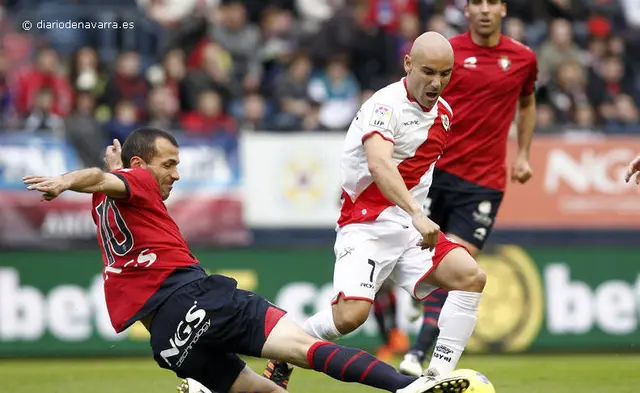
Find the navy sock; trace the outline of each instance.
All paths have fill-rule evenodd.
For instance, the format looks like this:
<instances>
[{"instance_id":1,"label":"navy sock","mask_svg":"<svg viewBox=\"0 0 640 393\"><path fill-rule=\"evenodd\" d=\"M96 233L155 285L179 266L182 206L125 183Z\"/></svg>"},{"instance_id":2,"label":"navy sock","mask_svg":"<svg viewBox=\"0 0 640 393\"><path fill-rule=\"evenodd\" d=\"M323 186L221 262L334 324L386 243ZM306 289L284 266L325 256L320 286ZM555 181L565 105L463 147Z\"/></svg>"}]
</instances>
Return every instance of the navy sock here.
<instances>
[{"instance_id":1,"label":"navy sock","mask_svg":"<svg viewBox=\"0 0 640 393\"><path fill-rule=\"evenodd\" d=\"M396 319L396 301L394 293L390 291L379 291L376 295L373 305L374 307L374 316L379 328L382 339L385 344L389 344L389 332L397 328Z\"/></svg>"},{"instance_id":2,"label":"navy sock","mask_svg":"<svg viewBox=\"0 0 640 393\"><path fill-rule=\"evenodd\" d=\"M392 291L388 293L388 306L385 313L388 323L388 329L391 330L397 329L397 303L395 294Z\"/></svg>"},{"instance_id":3,"label":"navy sock","mask_svg":"<svg viewBox=\"0 0 640 393\"><path fill-rule=\"evenodd\" d=\"M442 289L438 289L430 294L425 300L424 305L423 323L419 334L410 351L417 356L422 363L425 359L426 355L430 350L434 343L439 333L438 320L441 310L447 298L448 292Z\"/></svg>"},{"instance_id":4,"label":"navy sock","mask_svg":"<svg viewBox=\"0 0 640 393\"><path fill-rule=\"evenodd\" d=\"M389 339L388 330L386 326L385 316L382 309L376 306L374 301L374 316L377 323L380 335L384 344L389 344Z\"/></svg>"},{"instance_id":5,"label":"navy sock","mask_svg":"<svg viewBox=\"0 0 640 393\"><path fill-rule=\"evenodd\" d=\"M311 347L308 352L308 362L310 367L315 370L326 374L335 379L346 382L356 382L376 388L394 392L407 386L418 378L400 374L391 366L381 361L372 355L362 350L340 346L332 343L318 342Z\"/></svg>"}]
</instances>

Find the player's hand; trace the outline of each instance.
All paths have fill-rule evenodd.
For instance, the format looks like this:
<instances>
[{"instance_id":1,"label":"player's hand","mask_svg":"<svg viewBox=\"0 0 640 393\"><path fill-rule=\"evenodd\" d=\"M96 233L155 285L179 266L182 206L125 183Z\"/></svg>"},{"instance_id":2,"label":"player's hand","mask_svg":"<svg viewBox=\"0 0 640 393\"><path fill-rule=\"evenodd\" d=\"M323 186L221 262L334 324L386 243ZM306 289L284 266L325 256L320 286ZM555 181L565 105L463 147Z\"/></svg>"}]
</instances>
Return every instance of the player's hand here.
<instances>
[{"instance_id":1,"label":"player's hand","mask_svg":"<svg viewBox=\"0 0 640 393\"><path fill-rule=\"evenodd\" d=\"M31 191L37 191L43 193L41 200L46 201L51 201L67 190L69 186L62 176L49 177L45 176L27 176L22 179L24 184L28 185L27 189Z\"/></svg>"},{"instance_id":2,"label":"player's hand","mask_svg":"<svg viewBox=\"0 0 640 393\"><path fill-rule=\"evenodd\" d=\"M625 181L627 184L636 173L640 172L640 155L637 157L629 164L627 172L625 176ZM640 185L640 176L636 176L635 180L636 184Z\"/></svg>"},{"instance_id":3,"label":"player's hand","mask_svg":"<svg viewBox=\"0 0 640 393\"><path fill-rule=\"evenodd\" d=\"M123 164L121 155L122 149L120 142L117 139L113 139L113 144L107 147L105 153L104 161L105 167L107 171L111 171L123 168Z\"/></svg>"},{"instance_id":4,"label":"player's hand","mask_svg":"<svg viewBox=\"0 0 640 393\"><path fill-rule=\"evenodd\" d=\"M426 249L433 250L438 242L439 238L440 231L440 227L421 212L413 215L412 218L412 222L415 228L420 232L423 237L422 241L416 245L420 246L422 250Z\"/></svg>"},{"instance_id":5,"label":"player's hand","mask_svg":"<svg viewBox=\"0 0 640 393\"><path fill-rule=\"evenodd\" d=\"M520 184L524 184L532 178L533 172L531 167L527 159L522 157L518 157L512 167L511 176L511 182L519 182Z\"/></svg>"}]
</instances>

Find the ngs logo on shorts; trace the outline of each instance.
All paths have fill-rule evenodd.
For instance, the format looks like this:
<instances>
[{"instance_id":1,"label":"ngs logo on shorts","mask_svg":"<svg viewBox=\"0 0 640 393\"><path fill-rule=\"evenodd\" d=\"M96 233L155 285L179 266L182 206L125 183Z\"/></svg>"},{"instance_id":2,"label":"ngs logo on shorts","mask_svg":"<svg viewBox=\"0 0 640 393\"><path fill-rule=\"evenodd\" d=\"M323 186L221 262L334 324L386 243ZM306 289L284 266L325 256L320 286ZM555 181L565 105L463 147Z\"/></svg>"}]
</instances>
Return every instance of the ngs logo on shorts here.
<instances>
[{"instance_id":1,"label":"ngs logo on shorts","mask_svg":"<svg viewBox=\"0 0 640 393\"><path fill-rule=\"evenodd\" d=\"M175 334L169 341L171 347L160 352L160 355L170 367L174 366L168 359L180 355L179 359L175 364L176 367L180 367L191 351L192 347L196 344L201 336L210 328L211 320L204 322L206 317L206 313L203 309L199 309L197 305L197 301L194 301L194 305L188 310L184 318L178 324Z\"/></svg>"}]
</instances>

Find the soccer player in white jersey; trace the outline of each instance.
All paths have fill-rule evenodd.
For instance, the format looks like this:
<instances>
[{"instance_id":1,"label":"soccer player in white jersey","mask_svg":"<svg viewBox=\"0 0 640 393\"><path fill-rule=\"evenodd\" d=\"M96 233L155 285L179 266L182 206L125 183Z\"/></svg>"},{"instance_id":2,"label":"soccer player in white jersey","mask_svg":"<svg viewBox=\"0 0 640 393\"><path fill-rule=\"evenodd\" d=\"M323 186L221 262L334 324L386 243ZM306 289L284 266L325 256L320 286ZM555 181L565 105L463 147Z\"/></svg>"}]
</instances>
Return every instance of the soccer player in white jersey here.
<instances>
[{"instance_id":1,"label":"soccer player in white jersey","mask_svg":"<svg viewBox=\"0 0 640 393\"><path fill-rule=\"evenodd\" d=\"M405 78L378 91L364 103L349 127L345 140L342 162L343 201L335 245L334 290L335 296L331 306L308 319L303 328L312 335L327 340L334 340L353 331L364 323L369 314L375 294L387 276L417 299L423 299L439 286L450 291L439 321L440 334L426 375L445 375L454 370L476 324L478 308L486 277L465 248L445 237L437 225L428 218L423 209L431 182L433 169L445 146L453 116L452 109L439 95L450 79L454 61L452 46L442 35L429 31L416 39L410 52L404 59ZM285 387L291 371L286 364L271 361L264 375Z\"/></svg>"}]
</instances>

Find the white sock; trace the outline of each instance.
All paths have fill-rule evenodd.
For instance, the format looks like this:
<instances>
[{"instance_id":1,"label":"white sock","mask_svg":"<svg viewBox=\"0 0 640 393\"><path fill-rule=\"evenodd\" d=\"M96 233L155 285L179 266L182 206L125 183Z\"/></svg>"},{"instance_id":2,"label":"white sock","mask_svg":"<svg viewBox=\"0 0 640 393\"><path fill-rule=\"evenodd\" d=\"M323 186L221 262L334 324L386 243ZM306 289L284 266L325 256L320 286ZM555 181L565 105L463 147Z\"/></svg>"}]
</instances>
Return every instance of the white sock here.
<instances>
[{"instance_id":1,"label":"white sock","mask_svg":"<svg viewBox=\"0 0 640 393\"><path fill-rule=\"evenodd\" d=\"M317 338L329 341L332 341L342 336L342 335L336 328L333 318L332 309L328 308L315 314L304 323L303 328L307 333Z\"/></svg>"},{"instance_id":2,"label":"white sock","mask_svg":"<svg viewBox=\"0 0 640 393\"><path fill-rule=\"evenodd\" d=\"M478 309L481 297L481 293L461 291L450 291L442 309L438 322L438 326L440 331L429 366L437 370L440 375L446 375L454 371L467 343L473 332L477 321Z\"/></svg>"}]
</instances>

